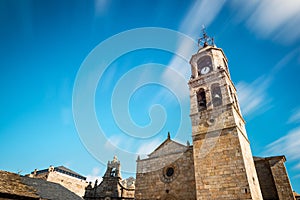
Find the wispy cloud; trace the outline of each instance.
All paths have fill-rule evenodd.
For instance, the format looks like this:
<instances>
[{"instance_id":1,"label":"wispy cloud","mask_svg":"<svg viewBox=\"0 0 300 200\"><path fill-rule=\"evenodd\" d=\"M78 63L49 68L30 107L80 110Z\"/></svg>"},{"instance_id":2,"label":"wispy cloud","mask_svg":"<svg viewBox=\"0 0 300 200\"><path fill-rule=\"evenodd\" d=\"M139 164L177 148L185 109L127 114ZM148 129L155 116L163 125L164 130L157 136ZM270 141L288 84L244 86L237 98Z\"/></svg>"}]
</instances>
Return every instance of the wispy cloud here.
<instances>
[{"instance_id":1,"label":"wispy cloud","mask_svg":"<svg viewBox=\"0 0 300 200\"><path fill-rule=\"evenodd\" d=\"M295 110L288 120L288 123L300 123L300 108L299 108Z\"/></svg>"},{"instance_id":2,"label":"wispy cloud","mask_svg":"<svg viewBox=\"0 0 300 200\"><path fill-rule=\"evenodd\" d=\"M193 37L197 37L202 28L202 25L208 26L215 18L218 14L223 6L225 2L224 0L203 0L201 1L196 1L195 3L190 9L188 13L181 23L180 27L180 31L181 31Z\"/></svg>"},{"instance_id":3,"label":"wispy cloud","mask_svg":"<svg viewBox=\"0 0 300 200\"><path fill-rule=\"evenodd\" d=\"M108 138L107 139L104 146L107 150L113 151L117 148L122 146L122 141L124 141L124 137L123 135L113 134ZM127 143L123 143L123 145L128 144L128 141Z\"/></svg>"},{"instance_id":4,"label":"wispy cloud","mask_svg":"<svg viewBox=\"0 0 300 200\"><path fill-rule=\"evenodd\" d=\"M204 0L200 1L196 1L182 21L180 25L179 31L187 35L196 40L199 36L203 25L207 26L213 21L220 11L226 1L214 0ZM190 70L188 66L188 61L181 58L177 55L184 55L184 57L188 58L197 51L197 46L193 43L183 40L178 42L178 48L174 56L167 66L175 70L185 78L187 83L190 77ZM169 82L169 84L177 88L178 94L184 93L184 95L180 95L179 97L189 98L185 91L188 91L186 84L182 85L177 83L179 82L171 76L167 76L167 71L162 75L162 79ZM164 94L160 94L160 96Z\"/></svg>"},{"instance_id":5,"label":"wispy cloud","mask_svg":"<svg viewBox=\"0 0 300 200\"><path fill-rule=\"evenodd\" d=\"M153 140L145 144L142 144L137 151L137 154L143 157L143 158L147 156L146 155L150 154L154 149L158 147L158 145L162 142L158 139L154 140Z\"/></svg>"},{"instance_id":6,"label":"wispy cloud","mask_svg":"<svg viewBox=\"0 0 300 200\"><path fill-rule=\"evenodd\" d=\"M278 72L286 67L292 59L300 59L300 49L297 48L286 54L271 70L269 74L260 77L256 79L251 83L247 83L243 81L239 82L236 86L238 94L240 106L241 106L242 112L245 116L249 116L253 117L255 115L261 114L265 112L273 106L271 105L272 99L268 95L268 90L271 85L273 80Z\"/></svg>"},{"instance_id":7,"label":"wispy cloud","mask_svg":"<svg viewBox=\"0 0 300 200\"><path fill-rule=\"evenodd\" d=\"M289 133L275 141L268 145L266 147L267 150L265 152L266 155L275 154L279 154L286 155L289 160L296 162L295 168L296 168L300 169L300 148L299 150L300 142L300 127L298 127L295 129L290 131Z\"/></svg>"},{"instance_id":8,"label":"wispy cloud","mask_svg":"<svg viewBox=\"0 0 300 200\"><path fill-rule=\"evenodd\" d=\"M99 167L95 167L92 169L92 173L88 175L87 176L87 181L90 182L95 182L95 180L99 180L98 181L99 184L102 180L101 174L99 173L101 173L101 169Z\"/></svg>"},{"instance_id":9,"label":"wispy cloud","mask_svg":"<svg viewBox=\"0 0 300 200\"><path fill-rule=\"evenodd\" d=\"M237 0L231 1L231 2L235 10L241 10L237 14L237 18L239 18L239 21L245 21L247 28L259 36L263 38L271 38L276 41L284 44L293 42L300 39L300 30L298 26L300 22L300 1L290 0L286 0L284 1L280 0L250 1L244 2Z\"/></svg>"},{"instance_id":10,"label":"wispy cloud","mask_svg":"<svg viewBox=\"0 0 300 200\"><path fill-rule=\"evenodd\" d=\"M295 169L300 169L300 161L295 167ZM300 177L300 174L298 174L297 177Z\"/></svg>"},{"instance_id":11,"label":"wispy cloud","mask_svg":"<svg viewBox=\"0 0 300 200\"><path fill-rule=\"evenodd\" d=\"M221 0L203 0L201 1L196 1L182 21L180 25L179 31L183 32L183 33L188 35L192 38L196 40L201 32L203 25L208 26L215 18L219 13L225 2ZM189 76L189 70L182 67L183 60L175 56L170 63L170 66L179 72L181 72L188 80ZM194 44L188 43L185 41L181 41L178 46L178 51L177 49L178 54L184 53L189 56L195 53L195 48ZM185 69L185 71L181 70Z\"/></svg>"},{"instance_id":12,"label":"wispy cloud","mask_svg":"<svg viewBox=\"0 0 300 200\"><path fill-rule=\"evenodd\" d=\"M95 7L95 14L98 16L104 15L108 9L107 9L109 5L110 1L108 0L96 0L94 1Z\"/></svg>"},{"instance_id":13,"label":"wispy cloud","mask_svg":"<svg viewBox=\"0 0 300 200\"><path fill-rule=\"evenodd\" d=\"M241 106L242 113L246 116L253 116L254 112L256 115L262 113L269 109L270 107L269 103L271 102L271 98L267 98L267 90L270 84L270 78L264 76L257 79L251 83L241 82L239 82L236 86L238 94L240 106Z\"/></svg>"}]
</instances>

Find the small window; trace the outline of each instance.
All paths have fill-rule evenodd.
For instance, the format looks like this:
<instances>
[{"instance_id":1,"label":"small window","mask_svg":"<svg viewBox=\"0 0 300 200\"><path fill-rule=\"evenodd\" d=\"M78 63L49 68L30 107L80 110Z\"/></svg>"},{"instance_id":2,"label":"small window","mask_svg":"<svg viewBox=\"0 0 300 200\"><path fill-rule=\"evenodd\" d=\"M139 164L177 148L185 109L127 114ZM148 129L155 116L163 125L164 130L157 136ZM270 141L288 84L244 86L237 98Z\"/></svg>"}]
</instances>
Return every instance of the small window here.
<instances>
[{"instance_id":1,"label":"small window","mask_svg":"<svg viewBox=\"0 0 300 200\"><path fill-rule=\"evenodd\" d=\"M206 101L206 97L205 92L203 88L201 88L197 93L197 99L198 107L198 111L201 111L206 109L207 108Z\"/></svg>"},{"instance_id":2,"label":"small window","mask_svg":"<svg viewBox=\"0 0 300 200\"><path fill-rule=\"evenodd\" d=\"M174 174L174 168L170 167L168 168L167 169L166 174L169 178L170 177Z\"/></svg>"}]
</instances>

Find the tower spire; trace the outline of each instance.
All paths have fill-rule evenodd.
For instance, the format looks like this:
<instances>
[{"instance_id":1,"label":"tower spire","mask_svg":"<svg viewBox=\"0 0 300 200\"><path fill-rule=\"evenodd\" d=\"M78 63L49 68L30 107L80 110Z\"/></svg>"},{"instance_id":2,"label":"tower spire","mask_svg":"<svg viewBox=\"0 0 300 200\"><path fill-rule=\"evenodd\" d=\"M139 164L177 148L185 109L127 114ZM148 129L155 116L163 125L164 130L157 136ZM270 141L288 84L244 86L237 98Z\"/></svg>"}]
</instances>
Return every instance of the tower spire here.
<instances>
[{"instance_id":1,"label":"tower spire","mask_svg":"<svg viewBox=\"0 0 300 200\"><path fill-rule=\"evenodd\" d=\"M214 46L214 38L207 35L205 26L203 24L202 29L202 38L201 36L198 40L198 47L201 48L205 47L209 45L210 46Z\"/></svg>"}]
</instances>

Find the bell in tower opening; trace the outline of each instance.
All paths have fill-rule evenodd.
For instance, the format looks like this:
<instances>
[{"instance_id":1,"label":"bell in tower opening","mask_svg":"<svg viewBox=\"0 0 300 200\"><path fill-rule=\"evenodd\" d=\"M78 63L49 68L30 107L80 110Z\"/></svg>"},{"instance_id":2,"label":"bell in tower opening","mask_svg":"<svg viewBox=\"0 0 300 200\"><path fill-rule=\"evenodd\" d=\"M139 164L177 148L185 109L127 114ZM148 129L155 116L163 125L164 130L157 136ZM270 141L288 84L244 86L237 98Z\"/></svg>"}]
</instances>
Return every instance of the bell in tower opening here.
<instances>
[{"instance_id":1,"label":"bell in tower opening","mask_svg":"<svg viewBox=\"0 0 300 200\"><path fill-rule=\"evenodd\" d=\"M222 105L222 96L220 87L218 83L214 83L214 85L213 83L211 87L212 103L215 108L216 107Z\"/></svg>"},{"instance_id":2,"label":"bell in tower opening","mask_svg":"<svg viewBox=\"0 0 300 200\"><path fill-rule=\"evenodd\" d=\"M206 97L205 92L203 88L201 88L197 93L198 109L199 111L204 110L207 108L206 105Z\"/></svg>"}]
</instances>

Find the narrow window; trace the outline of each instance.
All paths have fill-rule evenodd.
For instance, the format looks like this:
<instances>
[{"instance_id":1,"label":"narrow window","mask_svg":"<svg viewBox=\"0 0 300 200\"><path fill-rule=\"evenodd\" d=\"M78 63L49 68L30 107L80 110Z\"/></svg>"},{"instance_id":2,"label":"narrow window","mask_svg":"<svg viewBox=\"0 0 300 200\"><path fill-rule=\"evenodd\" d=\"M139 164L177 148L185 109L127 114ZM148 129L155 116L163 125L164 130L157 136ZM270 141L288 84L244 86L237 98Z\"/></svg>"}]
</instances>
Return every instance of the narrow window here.
<instances>
[{"instance_id":1,"label":"narrow window","mask_svg":"<svg viewBox=\"0 0 300 200\"><path fill-rule=\"evenodd\" d=\"M205 92L203 88L201 88L197 93L197 99L198 107L198 111L201 111L206 109L207 108L206 103L206 97Z\"/></svg>"},{"instance_id":2,"label":"narrow window","mask_svg":"<svg viewBox=\"0 0 300 200\"><path fill-rule=\"evenodd\" d=\"M220 87L218 83L216 83L211 86L212 102L214 107L221 106L222 104L222 96Z\"/></svg>"}]
</instances>

